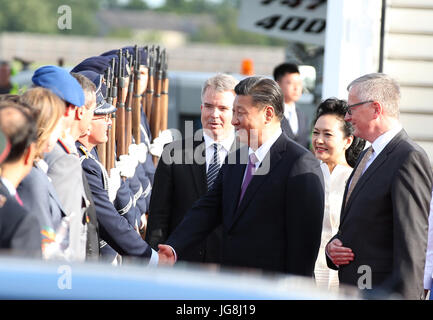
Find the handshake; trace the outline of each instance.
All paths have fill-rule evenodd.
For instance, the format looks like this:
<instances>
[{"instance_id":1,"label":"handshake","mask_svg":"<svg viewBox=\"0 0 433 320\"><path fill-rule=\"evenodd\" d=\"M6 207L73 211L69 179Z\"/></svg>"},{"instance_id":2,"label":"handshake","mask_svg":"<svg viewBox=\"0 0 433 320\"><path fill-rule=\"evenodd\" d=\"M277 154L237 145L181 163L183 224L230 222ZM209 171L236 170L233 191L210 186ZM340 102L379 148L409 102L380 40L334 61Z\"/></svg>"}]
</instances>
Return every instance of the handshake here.
<instances>
[{"instance_id":1,"label":"handshake","mask_svg":"<svg viewBox=\"0 0 433 320\"><path fill-rule=\"evenodd\" d=\"M177 258L173 248L172 247L167 245L159 244L158 247L159 248L158 253L159 260L158 261L158 265L167 265L172 266L176 262Z\"/></svg>"}]
</instances>

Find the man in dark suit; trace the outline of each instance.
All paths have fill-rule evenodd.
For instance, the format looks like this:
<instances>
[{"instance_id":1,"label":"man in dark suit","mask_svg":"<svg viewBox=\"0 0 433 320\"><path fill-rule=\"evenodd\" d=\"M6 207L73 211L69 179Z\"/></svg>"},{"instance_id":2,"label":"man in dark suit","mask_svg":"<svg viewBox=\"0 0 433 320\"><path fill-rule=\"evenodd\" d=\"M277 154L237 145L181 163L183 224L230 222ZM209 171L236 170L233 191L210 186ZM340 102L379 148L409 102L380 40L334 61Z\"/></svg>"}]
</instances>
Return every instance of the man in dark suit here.
<instances>
[{"instance_id":1,"label":"man in dark suit","mask_svg":"<svg viewBox=\"0 0 433 320\"><path fill-rule=\"evenodd\" d=\"M234 128L231 123L232 117L233 102L235 97L234 88L238 82L234 77L224 74L219 74L206 80L202 89L201 120L203 131L198 140L190 141L189 147L187 140L178 140L166 146L164 152L156 170L147 228L146 239L153 248L157 248L158 244L164 243L182 220L195 201L205 194L216 176L226 156L234 146ZM193 262L219 263L221 259L221 229L219 228L209 234L205 241L187 251L178 259ZM217 149L215 153L214 145Z\"/></svg>"},{"instance_id":2,"label":"man in dark suit","mask_svg":"<svg viewBox=\"0 0 433 320\"><path fill-rule=\"evenodd\" d=\"M5 250L12 250L12 253L41 256L41 246L42 240L37 217L25 209L19 196L16 190L17 187L22 180L30 171L32 167L35 154L36 129L34 118L28 114L28 110L18 102L13 102L6 100L0 103L0 129L5 135L9 142L9 152L4 161L0 166L1 171L0 186L0 249Z\"/></svg>"},{"instance_id":3,"label":"man in dark suit","mask_svg":"<svg viewBox=\"0 0 433 320\"><path fill-rule=\"evenodd\" d=\"M346 186L341 214L339 231L328 244L326 249L329 268L338 269L340 282L357 286L361 289L372 289L366 293L387 292L397 292L405 299L420 299L423 294L423 271L425 259L427 239L428 217L432 186L432 169L428 158L423 149L413 142L402 128L399 119L400 88L397 82L385 74L377 73L363 76L353 81L348 87L349 93L348 97L349 109L345 119L353 124L355 135L368 141L372 144L361 156Z\"/></svg>"},{"instance_id":4,"label":"man in dark suit","mask_svg":"<svg viewBox=\"0 0 433 320\"><path fill-rule=\"evenodd\" d=\"M281 89L275 81L262 77L251 77L243 80L234 88L236 93L232 123L241 142L247 143L249 147L241 148L233 154L229 154L210 191L196 203L164 245L160 245L159 253L164 255L174 263L176 254L180 257L189 248L203 239L215 226L222 224L223 239L222 252L222 265L261 269L266 271L288 273L312 277L314 266L320 243L324 203L323 178L318 161L310 152L282 134L280 123L283 116L283 97Z\"/></svg>"},{"instance_id":5,"label":"man in dark suit","mask_svg":"<svg viewBox=\"0 0 433 320\"><path fill-rule=\"evenodd\" d=\"M278 83L282 90L284 95L284 116L281 121L281 126L282 130L286 135L306 148L309 149L311 140L311 125L306 116L299 107L295 105L302 95L303 85L298 66L291 63L283 63L276 67L273 72L274 80Z\"/></svg>"}]
</instances>

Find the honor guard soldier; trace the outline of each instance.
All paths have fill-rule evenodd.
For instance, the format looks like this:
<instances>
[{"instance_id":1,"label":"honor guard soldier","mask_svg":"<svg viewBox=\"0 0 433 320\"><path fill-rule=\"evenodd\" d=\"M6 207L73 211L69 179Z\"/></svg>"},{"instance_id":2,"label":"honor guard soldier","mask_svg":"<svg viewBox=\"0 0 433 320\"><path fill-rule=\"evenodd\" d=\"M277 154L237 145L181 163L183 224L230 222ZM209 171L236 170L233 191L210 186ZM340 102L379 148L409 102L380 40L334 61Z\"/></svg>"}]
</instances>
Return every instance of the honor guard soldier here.
<instances>
[{"instance_id":1,"label":"honor guard soldier","mask_svg":"<svg viewBox=\"0 0 433 320\"><path fill-rule=\"evenodd\" d=\"M130 214L126 215L129 222L138 229L141 224L141 219L147 211L149 206L152 182L148 175L147 171L154 172L154 167L150 156L150 163L151 167L148 169L148 159L147 148L144 144L139 146L132 144L131 145L129 154L120 156L120 161L116 161L116 166L120 171L121 176L127 179L122 179L116 200L114 203L117 209L122 212L137 211L135 215ZM118 56L114 55L109 55L105 56L98 56L87 58L73 68L72 72L95 72L100 75L104 75L106 70L110 66L110 61L114 58L117 64L118 60ZM118 200L127 198L125 189L127 186L131 195L133 209L129 209L131 205L130 201L119 201L126 206L121 205ZM122 69L124 74L129 73L127 64L125 59L122 64ZM145 150L144 156L136 156L143 154L142 146ZM142 152L135 152L138 148ZM96 155L96 149L92 152ZM115 70L118 69L116 64ZM126 78L128 82L130 78Z\"/></svg>"},{"instance_id":2,"label":"honor guard soldier","mask_svg":"<svg viewBox=\"0 0 433 320\"><path fill-rule=\"evenodd\" d=\"M108 140L107 133L108 126L111 124L110 114L116 111L115 107L107 103L103 97L102 92L106 92L105 84L101 83L102 77L94 79L97 86L97 106L95 110L90 131L88 135L80 137L76 145L80 154L81 164L87 178L92 193L96 208L96 213L99 225L101 251L101 255L107 256L108 252L104 253L104 247L108 247L113 249L119 254L123 256L130 256L146 258L150 259L150 264L158 264L158 255L140 236L125 216L121 215L113 204L112 188L115 184L116 178L119 184L120 177L114 175L110 178L104 166L99 162L96 154L92 150L99 144L104 143ZM118 255L111 263L118 264L121 260ZM118 193L115 189L114 194Z\"/></svg>"}]
</instances>

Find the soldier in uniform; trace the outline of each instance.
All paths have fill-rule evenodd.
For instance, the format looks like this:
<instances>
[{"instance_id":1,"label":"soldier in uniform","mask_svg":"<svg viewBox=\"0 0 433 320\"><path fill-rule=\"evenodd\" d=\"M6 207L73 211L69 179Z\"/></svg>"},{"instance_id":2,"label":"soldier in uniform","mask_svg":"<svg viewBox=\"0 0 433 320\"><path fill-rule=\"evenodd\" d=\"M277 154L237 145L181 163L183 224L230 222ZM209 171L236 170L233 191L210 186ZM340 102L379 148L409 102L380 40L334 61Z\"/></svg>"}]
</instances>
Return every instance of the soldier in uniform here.
<instances>
[{"instance_id":1,"label":"soldier in uniform","mask_svg":"<svg viewBox=\"0 0 433 320\"><path fill-rule=\"evenodd\" d=\"M128 156L122 156L121 161L116 163L116 167L120 169L122 176L126 178L121 180L121 185L117 193L116 199L114 203L116 209L124 214L130 223L137 229L141 226L141 219L147 211L149 206L151 191L151 180L148 176L148 172L153 172L154 167L150 156L150 162L151 168L149 169L149 165L147 159L149 156L148 154L144 164L132 164L127 160ZM107 55L105 56L97 56L88 58L84 60L72 69L72 72L94 72L102 76L110 64L113 57L118 62L118 55ZM124 60L122 67L124 73L129 72L127 67L126 60ZM130 198L125 188L129 189ZM135 215L130 213L135 211ZM116 65L115 70L118 70ZM97 154L95 149L94 153Z\"/></svg>"},{"instance_id":2,"label":"soldier in uniform","mask_svg":"<svg viewBox=\"0 0 433 320\"><path fill-rule=\"evenodd\" d=\"M157 264L159 259L157 253L145 242L134 228L125 217L119 214L109 197L109 178L106 170L103 165L99 162L96 154L92 152L96 145L107 142L107 129L111 122L109 115L116 110L112 105L109 105L101 95L96 95L99 97L92 122L90 134L80 137L76 145L80 154L81 164L88 180L95 204L96 208L96 213L99 225L101 244L106 243L118 253L123 256L129 256L140 257L150 259L150 264ZM101 91L105 93L105 85L98 83L97 86L101 86ZM114 264L118 263L120 259L116 258L113 262ZM101 81L101 77L98 77L96 81Z\"/></svg>"}]
</instances>

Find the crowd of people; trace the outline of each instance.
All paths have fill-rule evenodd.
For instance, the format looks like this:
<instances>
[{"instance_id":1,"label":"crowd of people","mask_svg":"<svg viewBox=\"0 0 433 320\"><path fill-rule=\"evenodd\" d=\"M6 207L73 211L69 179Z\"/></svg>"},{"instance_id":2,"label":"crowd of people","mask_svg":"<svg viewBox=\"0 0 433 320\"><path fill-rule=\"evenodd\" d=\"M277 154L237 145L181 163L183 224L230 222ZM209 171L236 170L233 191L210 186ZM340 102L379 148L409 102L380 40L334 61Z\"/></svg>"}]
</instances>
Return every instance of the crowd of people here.
<instances>
[{"instance_id":1,"label":"crowd of people","mask_svg":"<svg viewBox=\"0 0 433 320\"><path fill-rule=\"evenodd\" d=\"M120 159L110 171L100 162L96 148L108 140L107 131L116 108L108 102L105 74L113 56L108 52L98 57L88 58L68 72L58 66L43 66L36 70L32 78L33 86L20 95L0 94L0 130L6 138L2 155L0 190L0 247L6 253L69 261L103 261L116 265L122 264L122 257L146 258L150 265L172 265L178 261L199 263L209 267L224 267L299 275L312 278L320 288L337 291L340 284L353 285L376 297L386 297L393 292L405 299L423 299L431 286L433 255L432 209L433 177L431 164L424 150L410 139L399 121L400 89L398 83L386 74L374 73L361 76L348 85L348 101L332 98L325 99L318 106L311 126L297 103L302 93L302 81L298 66L286 62L275 68L273 78L253 76L239 80L228 74L218 74L206 80L201 93L201 130L193 137L173 141L165 145L155 166L150 152L152 139L149 123L143 110L141 114L141 142L138 148L130 148L127 166Z\"/></svg>"}]
</instances>

